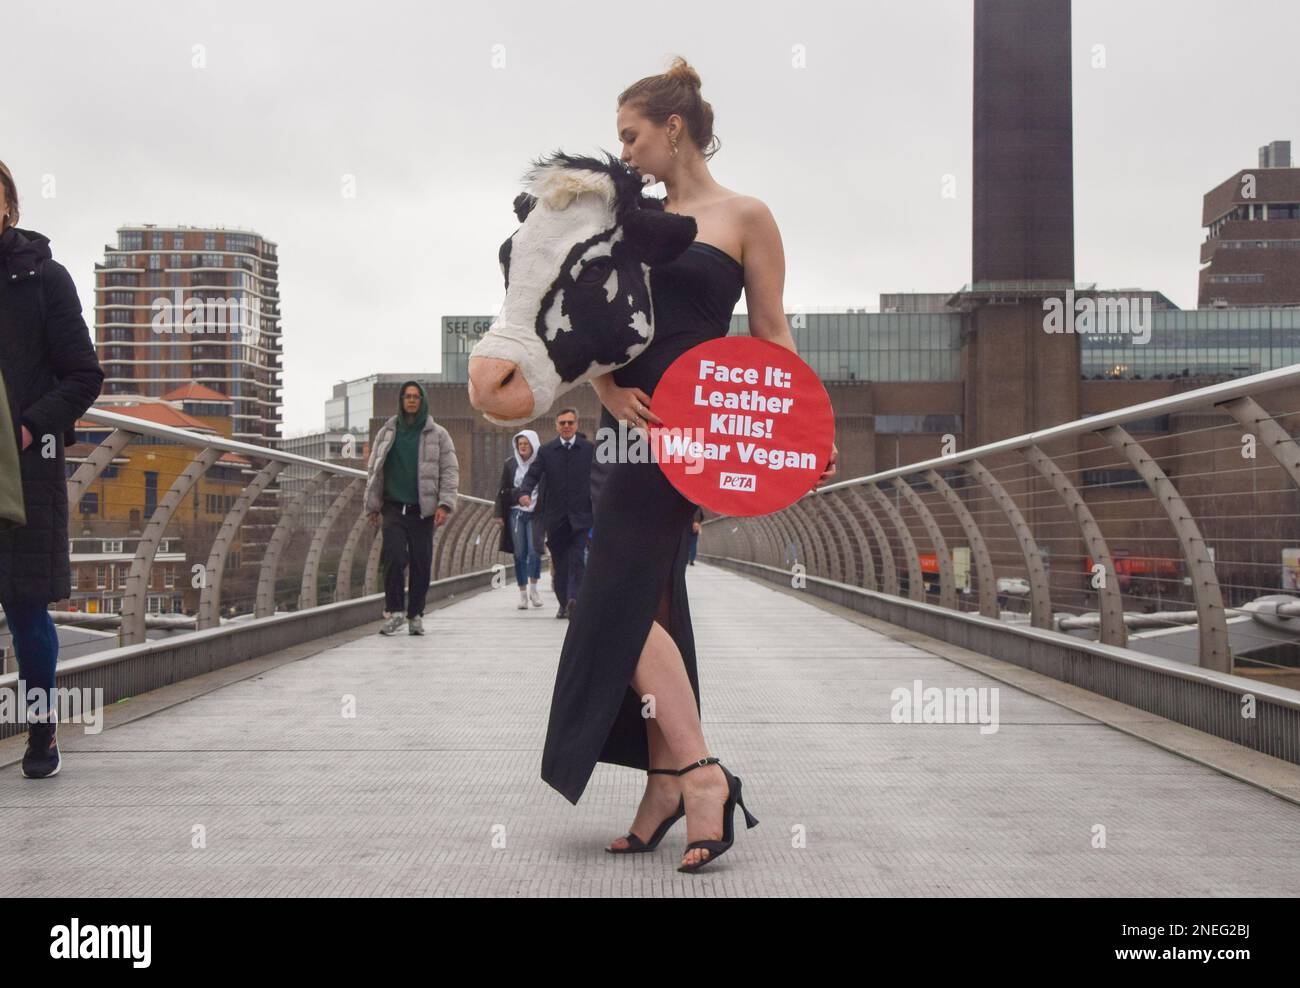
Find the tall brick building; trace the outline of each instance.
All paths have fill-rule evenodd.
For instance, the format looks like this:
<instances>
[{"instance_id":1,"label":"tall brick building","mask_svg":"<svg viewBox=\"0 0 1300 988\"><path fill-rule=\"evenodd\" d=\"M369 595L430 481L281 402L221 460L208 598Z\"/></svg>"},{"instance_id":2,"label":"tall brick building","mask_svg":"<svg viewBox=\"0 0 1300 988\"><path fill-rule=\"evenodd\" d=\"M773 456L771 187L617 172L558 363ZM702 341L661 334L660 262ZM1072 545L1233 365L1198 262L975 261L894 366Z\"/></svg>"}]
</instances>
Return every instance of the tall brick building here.
<instances>
[{"instance_id":1,"label":"tall brick building","mask_svg":"<svg viewBox=\"0 0 1300 988\"><path fill-rule=\"evenodd\" d=\"M181 226L168 228L148 224L118 228L118 247L105 247L105 261L95 267L95 335L105 375L104 394L159 397L192 380L205 385L231 399L232 439L270 446L282 435L281 347L277 245L254 232Z\"/></svg>"},{"instance_id":2,"label":"tall brick building","mask_svg":"<svg viewBox=\"0 0 1300 988\"><path fill-rule=\"evenodd\" d=\"M1201 246L1198 305L1204 307L1300 306L1300 168L1291 167L1290 141L1275 141L1260 148L1258 167L1240 170L1203 196L1202 224L1207 230L1207 237Z\"/></svg>"}]
</instances>

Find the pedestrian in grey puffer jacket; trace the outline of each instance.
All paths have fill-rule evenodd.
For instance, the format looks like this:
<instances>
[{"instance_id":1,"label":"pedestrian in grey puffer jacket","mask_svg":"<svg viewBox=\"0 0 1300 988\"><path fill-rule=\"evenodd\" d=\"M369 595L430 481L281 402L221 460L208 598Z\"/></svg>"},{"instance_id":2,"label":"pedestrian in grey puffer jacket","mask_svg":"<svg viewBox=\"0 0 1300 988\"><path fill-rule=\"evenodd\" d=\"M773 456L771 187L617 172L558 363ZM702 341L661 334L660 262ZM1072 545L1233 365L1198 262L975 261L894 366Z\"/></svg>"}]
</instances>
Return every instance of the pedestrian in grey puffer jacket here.
<instances>
[{"instance_id":1,"label":"pedestrian in grey puffer jacket","mask_svg":"<svg viewBox=\"0 0 1300 988\"><path fill-rule=\"evenodd\" d=\"M421 518L433 515L439 505L449 514L455 509L458 497L459 467L454 445L449 432L427 414L427 400L421 387L413 380L402 386L413 385L419 389L425 420L422 433L419 457L418 490ZM375 436L367 469L369 474L364 493L364 507L367 513L380 513L383 505L384 477L382 467L396 437L397 415L389 418Z\"/></svg>"},{"instance_id":2,"label":"pedestrian in grey puffer jacket","mask_svg":"<svg viewBox=\"0 0 1300 988\"><path fill-rule=\"evenodd\" d=\"M385 606L387 620L380 634L397 634L405 620L411 635L423 634L422 616L431 575L433 532L456 506L460 468L449 432L429 416L426 396L418 381L404 381L399 391L399 412L380 428L372 445L363 504L372 524L383 522L381 560L386 597ZM409 568L409 593L403 584Z\"/></svg>"}]
</instances>

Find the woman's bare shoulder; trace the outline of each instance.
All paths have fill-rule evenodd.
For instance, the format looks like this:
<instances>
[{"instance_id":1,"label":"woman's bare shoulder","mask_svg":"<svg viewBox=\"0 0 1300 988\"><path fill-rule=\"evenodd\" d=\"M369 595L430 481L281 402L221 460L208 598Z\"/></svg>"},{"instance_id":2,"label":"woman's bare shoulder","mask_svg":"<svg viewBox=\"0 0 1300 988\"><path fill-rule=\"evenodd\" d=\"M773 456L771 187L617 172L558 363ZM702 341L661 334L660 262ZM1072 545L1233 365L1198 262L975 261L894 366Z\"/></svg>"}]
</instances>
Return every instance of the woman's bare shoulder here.
<instances>
[{"instance_id":1,"label":"woman's bare shoulder","mask_svg":"<svg viewBox=\"0 0 1300 988\"><path fill-rule=\"evenodd\" d=\"M743 221L768 220L772 218L771 210L763 200L755 196L737 193L729 200L728 204L738 217Z\"/></svg>"}]
</instances>

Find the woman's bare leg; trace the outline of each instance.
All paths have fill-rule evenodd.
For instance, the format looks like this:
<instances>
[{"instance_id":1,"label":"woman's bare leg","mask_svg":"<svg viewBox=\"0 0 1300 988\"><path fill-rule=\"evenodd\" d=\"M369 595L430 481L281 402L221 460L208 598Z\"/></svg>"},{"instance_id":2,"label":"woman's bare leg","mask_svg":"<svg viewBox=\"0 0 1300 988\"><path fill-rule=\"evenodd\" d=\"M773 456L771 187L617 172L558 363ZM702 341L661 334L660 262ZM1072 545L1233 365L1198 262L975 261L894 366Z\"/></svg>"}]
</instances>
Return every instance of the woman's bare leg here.
<instances>
[{"instance_id":1,"label":"woman's bare leg","mask_svg":"<svg viewBox=\"0 0 1300 988\"><path fill-rule=\"evenodd\" d=\"M680 650L664 627L655 620L651 627L633 677L633 687L642 698L653 698L656 726L671 755L673 768L681 768L710 754L703 737L694 695ZM661 777L677 782L685 799L687 814L687 841L723 838L722 810L728 794L725 777L718 765L709 765L692 771L676 779ZM693 849L684 856L682 864L694 864L710 855L706 849ZM671 805L661 818L673 809Z\"/></svg>"},{"instance_id":2,"label":"woman's bare leg","mask_svg":"<svg viewBox=\"0 0 1300 988\"><path fill-rule=\"evenodd\" d=\"M646 842L660 823L674 812L681 797L680 781L674 776L657 774L647 775L646 789L631 827L631 831ZM679 768L655 718L646 718L646 725L649 753L649 765L653 768ZM626 838L620 837L611 843L610 847L616 850L628 846Z\"/></svg>"}]
</instances>

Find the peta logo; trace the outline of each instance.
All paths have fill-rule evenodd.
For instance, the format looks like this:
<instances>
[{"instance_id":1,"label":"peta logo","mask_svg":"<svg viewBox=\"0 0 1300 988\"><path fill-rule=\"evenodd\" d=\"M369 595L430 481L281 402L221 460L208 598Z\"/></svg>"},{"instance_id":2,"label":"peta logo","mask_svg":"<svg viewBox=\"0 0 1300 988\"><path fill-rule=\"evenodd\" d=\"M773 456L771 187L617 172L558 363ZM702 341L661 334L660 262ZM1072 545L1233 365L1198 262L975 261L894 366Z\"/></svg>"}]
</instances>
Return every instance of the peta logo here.
<instances>
[{"instance_id":1,"label":"peta logo","mask_svg":"<svg viewBox=\"0 0 1300 988\"><path fill-rule=\"evenodd\" d=\"M720 489L754 491L756 488L756 475L727 472L721 472L719 479L719 485Z\"/></svg>"},{"instance_id":2,"label":"peta logo","mask_svg":"<svg viewBox=\"0 0 1300 988\"><path fill-rule=\"evenodd\" d=\"M50 956L55 959L131 959L135 968L148 968L151 962L151 926L147 925L80 925L78 918L73 917L69 926L58 925L51 929Z\"/></svg>"}]
</instances>

